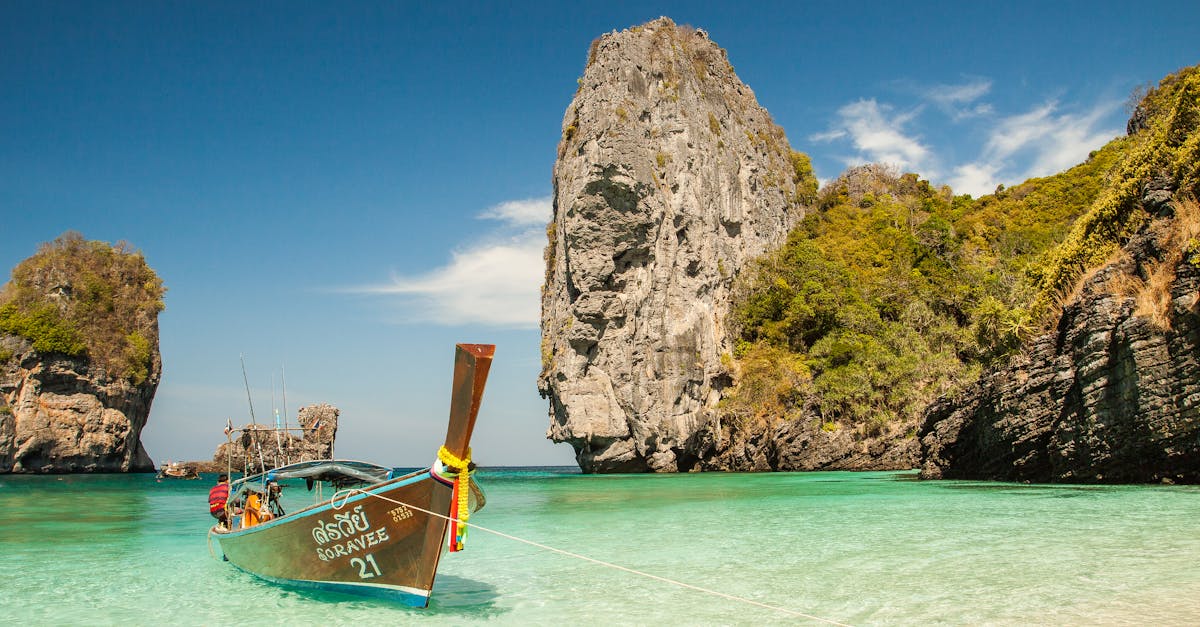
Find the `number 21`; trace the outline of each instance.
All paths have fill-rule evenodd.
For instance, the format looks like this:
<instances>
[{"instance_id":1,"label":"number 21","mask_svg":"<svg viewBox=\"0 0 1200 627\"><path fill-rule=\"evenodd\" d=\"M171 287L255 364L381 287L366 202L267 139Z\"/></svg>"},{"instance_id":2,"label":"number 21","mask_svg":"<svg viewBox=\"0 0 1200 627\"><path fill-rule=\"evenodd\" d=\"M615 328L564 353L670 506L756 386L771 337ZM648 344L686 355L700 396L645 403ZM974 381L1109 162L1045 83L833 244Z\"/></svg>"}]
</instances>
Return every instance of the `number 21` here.
<instances>
[{"instance_id":1,"label":"number 21","mask_svg":"<svg viewBox=\"0 0 1200 627\"><path fill-rule=\"evenodd\" d=\"M366 554L365 559L356 557L351 559L350 564L359 566L359 578L366 579L372 578L381 574L381 572L372 554ZM368 563L374 572L368 572Z\"/></svg>"}]
</instances>

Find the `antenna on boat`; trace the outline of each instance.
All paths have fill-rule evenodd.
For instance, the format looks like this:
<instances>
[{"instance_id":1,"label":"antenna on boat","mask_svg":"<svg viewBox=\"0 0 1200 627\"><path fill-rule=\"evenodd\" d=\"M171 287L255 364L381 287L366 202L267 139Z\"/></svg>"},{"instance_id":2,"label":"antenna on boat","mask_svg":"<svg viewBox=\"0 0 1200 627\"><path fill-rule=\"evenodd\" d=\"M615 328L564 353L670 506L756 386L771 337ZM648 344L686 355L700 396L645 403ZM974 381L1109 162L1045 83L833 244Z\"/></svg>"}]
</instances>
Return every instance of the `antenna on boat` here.
<instances>
[{"instance_id":1,"label":"antenna on boat","mask_svg":"<svg viewBox=\"0 0 1200 627\"><path fill-rule=\"evenodd\" d=\"M284 364L281 364L281 381L282 393L283 425L285 435L290 438L288 430L289 426L286 398L286 368ZM287 454L285 456L285 463L290 464L291 440L289 439L289 445Z\"/></svg>"},{"instance_id":2,"label":"antenna on boat","mask_svg":"<svg viewBox=\"0 0 1200 627\"><path fill-rule=\"evenodd\" d=\"M265 463L260 442L258 436L258 427L254 413L250 390L244 362L244 354L239 354L245 386L247 393L250 414L252 421L254 435L253 438L260 462L260 472L265 471Z\"/></svg>"},{"instance_id":3,"label":"antenna on boat","mask_svg":"<svg viewBox=\"0 0 1200 627\"><path fill-rule=\"evenodd\" d=\"M274 462L274 466L278 467L283 456L282 446L280 438L281 421L278 407L276 406L275 399L274 376L272 373L271 380L272 404L272 409L274 421L274 432L276 444L276 452Z\"/></svg>"}]
</instances>

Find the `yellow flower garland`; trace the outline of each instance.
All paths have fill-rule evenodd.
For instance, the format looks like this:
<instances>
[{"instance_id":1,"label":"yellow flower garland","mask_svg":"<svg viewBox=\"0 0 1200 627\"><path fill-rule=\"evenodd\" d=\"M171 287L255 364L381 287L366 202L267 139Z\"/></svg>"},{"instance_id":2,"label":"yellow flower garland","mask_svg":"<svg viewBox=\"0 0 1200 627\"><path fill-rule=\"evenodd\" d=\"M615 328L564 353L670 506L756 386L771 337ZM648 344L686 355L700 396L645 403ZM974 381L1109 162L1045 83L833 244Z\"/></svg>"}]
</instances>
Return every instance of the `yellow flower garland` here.
<instances>
[{"instance_id":1,"label":"yellow flower garland","mask_svg":"<svg viewBox=\"0 0 1200 627\"><path fill-rule=\"evenodd\" d=\"M467 531L466 523L469 517L469 480L471 457L471 451L469 447L464 458L460 459L451 453L446 447L442 446L438 452L438 458L445 466L457 473L454 491L457 498L458 530L456 537L451 539L452 544L457 546L454 550L461 550L466 539Z\"/></svg>"}]
</instances>

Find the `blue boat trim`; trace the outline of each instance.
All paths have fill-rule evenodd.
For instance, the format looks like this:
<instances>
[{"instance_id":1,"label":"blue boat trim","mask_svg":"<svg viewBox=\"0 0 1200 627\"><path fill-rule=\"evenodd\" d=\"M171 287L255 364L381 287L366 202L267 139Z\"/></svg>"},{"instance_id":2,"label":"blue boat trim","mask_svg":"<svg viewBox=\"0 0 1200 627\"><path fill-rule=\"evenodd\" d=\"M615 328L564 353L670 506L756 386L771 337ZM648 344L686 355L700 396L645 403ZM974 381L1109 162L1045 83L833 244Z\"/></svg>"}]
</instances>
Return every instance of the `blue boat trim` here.
<instances>
[{"instance_id":1,"label":"blue boat trim","mask_svg":"<svg viewBox=\"0 0 1200 627\"><path fill-rule=\"evenodd\" d=\"M327 503L313 509L304 511L302 516L295 517L291 515L273 519L247 529L235 530L216 534L217 539L237 537L258 531L272 526L299 519L318 515L333 509L332 504ZM345 505L367 499L373 495L388 491L393 488L431 479L429 472L415 474L404 480L396 482L379 484L365 491L369 494L356 493L344 502L339 510L344 509Z\"/></svg>"},{"instance_id":2,"label":"blue boat trim","mask_svg":"<svg viewBox=\"0 0 1200 627\"><path fill-rule=\"evenodd\" d=\"M234 564L238 569L257 578L276 584L311 590L336 592L384 599L391 601L397 601L409 606L422 608L428 605L430 591L426 591L415 588L382 584L333 582L310 580L299 580L273 577L252 572Z\"/></svg>"}]
</instances>

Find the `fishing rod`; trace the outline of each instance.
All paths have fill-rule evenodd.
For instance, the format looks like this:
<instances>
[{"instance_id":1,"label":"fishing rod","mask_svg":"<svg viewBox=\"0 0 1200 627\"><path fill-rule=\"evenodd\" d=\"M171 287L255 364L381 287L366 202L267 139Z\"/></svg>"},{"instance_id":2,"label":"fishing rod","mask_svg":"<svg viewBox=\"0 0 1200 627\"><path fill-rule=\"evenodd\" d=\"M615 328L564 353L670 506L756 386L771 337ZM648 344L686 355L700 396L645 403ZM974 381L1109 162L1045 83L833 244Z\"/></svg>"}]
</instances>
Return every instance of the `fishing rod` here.
<instances>
[{"instance_id":1,"label":"fishing rod","mask_svg":"<svg viewBox=\"0 0 1200 627\"><path fill-rule=\"evenodd\" d=\"M244 354L240 354L241 364L251 417L255 433L253 439L257 450L260 463L260 471L265 471L265 461L263 456L261 444L257 435L258 427L254 412L249 385L244 362Z\"/></svg>"},{"instance_id":2,"label":"fishing rod","mask_svg":"<svg viewBox=\"0 0 1200 627\"><path fill-rule=\"evenodd\" d=\"M272 373L271 380L272 408L274 423L274 432L276 443L276 454L274 462L274 466L280 466L280 461L283 456L283 452L280 437L281 424L279 410L275 403L274 375Z\"/></svg>"},{"instance_id":3,"label":"fishing rod","mask_svg":"<svg viewBox=\"0 0 1200 627\"><path fill-rule=\"evenodd\" d=\"M288 417L286 397L286 368L284 364L281 364L281 378L282 394L283 416L283 425L285 432L288 427ZM287 465L291 463L290 457L291 447L290 444L285 458Z\"/></svg>"}]
</instances>

